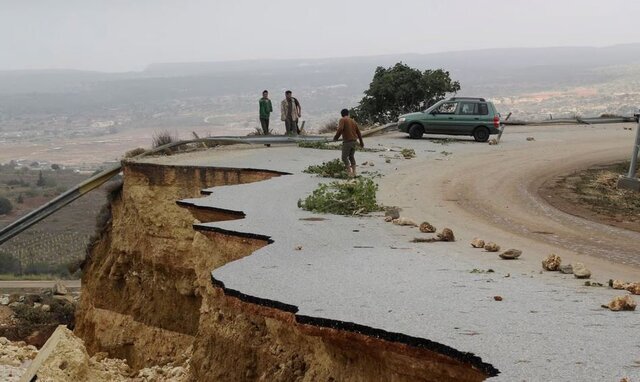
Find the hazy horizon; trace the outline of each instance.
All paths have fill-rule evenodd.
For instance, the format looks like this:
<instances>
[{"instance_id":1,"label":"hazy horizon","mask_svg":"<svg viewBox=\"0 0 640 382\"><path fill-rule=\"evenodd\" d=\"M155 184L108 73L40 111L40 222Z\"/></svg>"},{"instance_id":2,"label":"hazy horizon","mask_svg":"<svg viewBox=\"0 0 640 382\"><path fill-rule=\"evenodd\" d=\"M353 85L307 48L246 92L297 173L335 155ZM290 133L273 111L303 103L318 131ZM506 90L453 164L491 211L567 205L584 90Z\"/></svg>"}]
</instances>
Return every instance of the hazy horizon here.
<instances>
[{"instance_id":1,"label":"hazy horizon","mask_svg":"<svg viewBox=\"0 0 640 382\"><path fill-rule=\"evenodd\" d=\"M319 59L405 54L422 54L491 49L565 47L601 47L640 43L634 17L640 10L640 3L629 0L614 0L604 3L596 0L542 1L532 3L521 0L499 0L480 6L475 1L459 0L455 2L396 0L391 8L388 2L358 0L347 2L332 0L307 4L289 4L281 0L274 0L268 3L256 1L224 2L161 0L144 0L133 3L122 0L70 0L63 2L52 0L36 0L28 2L2 2L0 9L0 70L53 70L57 69L114 72L140 71L155 63L227 62L250 60Z\"/></svg>"}]
</instances>

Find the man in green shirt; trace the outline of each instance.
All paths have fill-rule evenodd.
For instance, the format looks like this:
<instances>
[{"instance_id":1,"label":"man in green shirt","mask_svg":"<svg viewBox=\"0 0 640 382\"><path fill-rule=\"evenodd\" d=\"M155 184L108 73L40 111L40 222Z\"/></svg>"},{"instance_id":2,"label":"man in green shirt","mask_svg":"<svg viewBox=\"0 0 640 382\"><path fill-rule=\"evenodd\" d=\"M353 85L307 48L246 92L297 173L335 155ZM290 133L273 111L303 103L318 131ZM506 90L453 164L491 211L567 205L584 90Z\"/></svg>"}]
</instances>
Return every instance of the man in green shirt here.
<instances>
[{"instance_id":1,"label":"man in green shirt","mask_svg":"<svg viewBox=\"0 0 640 382\"><path fill-rule=\"evenodd\" d=\"M268 90L263 90L262 97L259 101L259 114L260 122L265 136L270 134L269 130L269 126L270 114L273 110L271 101L268 97Z\"/></svg>"}]
</instances>

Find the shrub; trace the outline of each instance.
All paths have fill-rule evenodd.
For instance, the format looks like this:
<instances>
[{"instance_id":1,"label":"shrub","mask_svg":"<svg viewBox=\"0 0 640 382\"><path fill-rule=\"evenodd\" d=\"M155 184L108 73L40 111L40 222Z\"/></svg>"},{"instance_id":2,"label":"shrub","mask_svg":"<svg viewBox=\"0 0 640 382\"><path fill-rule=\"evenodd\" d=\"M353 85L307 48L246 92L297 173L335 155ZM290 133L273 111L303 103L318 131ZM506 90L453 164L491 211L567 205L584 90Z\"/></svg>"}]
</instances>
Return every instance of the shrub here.
<instances>
[{"instance_id":1,"label":"shrub","mask_svg":"<svg viewBox=\"0 0 640 382\"><path fill-rule=\"evenodd\" d=\"M314 212L339 214L340 215L357 215L380 210L376 200L376 193L378 186L369 178L358 178L344 182L335 181L328 184L320 184L316 190L304 200L298 200L298 206L303 209Z\"/></svg>"},{"instance_id":2,"label":"shrub","mask_svg":"<svg viewBox=\"0 0 640 382\"><path fill-rule=\"evenodd\" d=\"M0 197L0 215L4 215L9 213L13 210L13 206L10 200L5 197Z\"/></svg>"},{"instance_id":3,"label":"shrub","mask_svg":"<svg viewBox=\"0 0 640 382\"><path fill-rule=\"evenodd\" d=\"M21 274L21 266L20 262L17 258L10 254L5 252L0 252L0 274Z\"/></svg>"},{"instance_id":4,"label":"shrub","mask_svg":"<svg viewBox=\"0 0 640 382\"><path fill-rule=\"evenodd\" d=\"M339 159L335 159L328 162L324 162L320 165L312 165L303 171L306 173L316 174L322 177L326 177L342 179L346 179L348 175L346 171L344 163Z\"/></svg>"},{"instance_id":5,"label":"shrub","mask_svg":"<svg viewBox=\"0 0 640 382\"><path fill-rule=\"evenodd\" d=\"M177 142L178 140L179 139L168 131L164 130L166 131L158 132L154 133L152 140L152 146L153 148L157 148L165 145L170 143Z\"/></svg>"},{"instance_id":6,"label":"shrub","mask_svg":"<svg viewBox=\"0 0 640 382\"><path fill-rule=\"evenodd\" d=\"M416 150L412 149L403 148L400 153L405 159L410 159L415 157L416 155L415 151Z\"/></svg>"},{"instance_id":7,"label":"shrub","mask_svg":"<svg viewBox=\"0 0 640 382\"><path fill-rule=\"evenodd\" d=\"M127 151L124 156L126 158L130 158L135 157L146 152L147 151L143 148L139 148L141 147L137 148Z\"/></svg>"},{"instance_id":8,"label":"shrub","mask_svg":"<svg viewBox=\"0 0 640 382\"><path fill-rule=\"evenodd\" d=\"M337 131L338 125L338 119L333 119L329 121L324 123L318 130L318 134L334 133Z\"/></svg>"}]
</instances>

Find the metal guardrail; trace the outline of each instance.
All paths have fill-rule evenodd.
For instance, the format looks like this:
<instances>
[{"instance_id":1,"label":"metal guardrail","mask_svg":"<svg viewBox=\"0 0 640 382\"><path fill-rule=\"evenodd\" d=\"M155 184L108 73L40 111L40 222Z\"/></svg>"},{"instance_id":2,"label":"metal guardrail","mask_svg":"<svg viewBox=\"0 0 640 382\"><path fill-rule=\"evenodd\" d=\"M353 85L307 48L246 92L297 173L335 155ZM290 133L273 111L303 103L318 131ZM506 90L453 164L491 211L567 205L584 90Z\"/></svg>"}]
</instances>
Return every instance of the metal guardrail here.
<instances>
[{"instance_id":1,"label":"metal guardrail","mask_svg":"<svg viewBox=\"0 0 640 382\"><path fill-rule=\"evenodd\" d=\"M538 121L531 121L515 120L503 121L502 124L507 125L538 125L536 126L545 125L570 124L583 124L588 125L597 124L624 123L635 122L637 121L636 117L595 117L583 118L577 117L572 119L568 118L557 119Z\"/></svg>"},{"instance_id":2,"label":"metal guardrail","mask_svg":"<svg viewBox=\"0 0 640 382\"><path fill-rule=\"evenodd\" d=\"M44 205L18 219L0 230L0 244L3 243L89 192L99 187L113 177L121 172L121 167L120 163L93 176L48 202ZM324 142L328 141L328 137L310 136L262 136L240 137L227 136L223 137L214 137L189 140L174 142L149 150L133 158L139 158L157 153L179 146L195 143L207 143L217 145L244 144L274 144L308 142Z\"/></svg>"}]
</instances>

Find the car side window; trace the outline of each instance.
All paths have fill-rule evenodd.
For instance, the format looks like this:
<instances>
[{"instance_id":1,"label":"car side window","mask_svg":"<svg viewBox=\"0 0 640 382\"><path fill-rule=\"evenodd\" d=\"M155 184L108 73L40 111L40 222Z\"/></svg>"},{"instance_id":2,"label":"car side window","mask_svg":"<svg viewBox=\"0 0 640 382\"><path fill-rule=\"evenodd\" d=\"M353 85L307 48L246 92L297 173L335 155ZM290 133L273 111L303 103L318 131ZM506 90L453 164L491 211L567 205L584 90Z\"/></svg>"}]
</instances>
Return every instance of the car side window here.
<instances>
[{"instance_id":1,"label":"car side window","mask_svg":"<svg viewBox=\"0 0 640 382\"><path fill-rule=\"evenodd\" d=\"M454 114L456 111L458 103L456 102L445 102L438 107L437 112L439 114Z\"/></svg>"},{"instance_id":2,"label":"car side window","mask_svg":"<svg viewBox=\"0 0 640 382\"><path fill-rule=\"evenodd\" d=\"M477 106L478 106L478 110L477 114L480 115L487 115L489 114L487 104L485 103L478 103Z\"/></svg>"},{"instance_id":3,"label":"car side window","mask_svg":"<svg viewBox=\"0 0 640 382\"><path fill-rule=\"evenodd\" d=\"M475 110L477 104L475 103L466 102L462 102L460 108L459 114L464 115L472 115L477 114Z\"/></svg>"}]
</instances>

